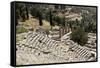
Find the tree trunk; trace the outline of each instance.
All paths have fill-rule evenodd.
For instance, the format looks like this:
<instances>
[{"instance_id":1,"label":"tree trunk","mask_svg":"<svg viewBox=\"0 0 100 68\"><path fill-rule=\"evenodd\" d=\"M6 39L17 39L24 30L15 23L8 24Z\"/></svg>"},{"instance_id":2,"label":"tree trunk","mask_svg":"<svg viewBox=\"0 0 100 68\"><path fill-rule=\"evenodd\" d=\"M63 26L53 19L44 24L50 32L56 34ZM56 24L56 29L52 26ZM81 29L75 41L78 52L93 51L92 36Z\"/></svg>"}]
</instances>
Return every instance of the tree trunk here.
<instances>
[{"instance_id":1,"label":"tree trunk","mask_svg":"<svg viewBox=\"0 0 100 68\"><path fill-rule=\"evenodd\" d=\"M26 7L26 16L27 18L25 19L29 19L28 11L27 4L25 5Z\"/></svg>"}]
</instances>

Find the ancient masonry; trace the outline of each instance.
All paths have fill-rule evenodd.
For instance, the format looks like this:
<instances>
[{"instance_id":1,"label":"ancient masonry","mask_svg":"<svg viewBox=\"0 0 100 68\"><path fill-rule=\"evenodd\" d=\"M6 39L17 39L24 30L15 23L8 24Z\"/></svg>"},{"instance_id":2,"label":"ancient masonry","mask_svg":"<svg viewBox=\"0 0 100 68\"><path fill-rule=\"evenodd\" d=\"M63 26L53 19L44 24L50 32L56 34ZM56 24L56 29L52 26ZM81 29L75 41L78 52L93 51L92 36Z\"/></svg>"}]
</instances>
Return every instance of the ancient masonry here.
<instances>
[{"instance_id":1,"label":"ancient masonry","mask_svg":"<svg viewBox=\"0 0 100 68\"><path fill-rule=\"evenodd\" d=\"M20 43L16 43L16 61L17 65L35 64L51 63L55 63L68 62L86 61L91 61L96 59L92 56L92 55L90 51L77 44L70 40L67 40L66 43L62 41L59 41L53 40L50 38L45 34L34 32L28 32L25 36L24 40L19 42ZM70 44L72 45L69 45Z\"/></svg>"}]
</instances>

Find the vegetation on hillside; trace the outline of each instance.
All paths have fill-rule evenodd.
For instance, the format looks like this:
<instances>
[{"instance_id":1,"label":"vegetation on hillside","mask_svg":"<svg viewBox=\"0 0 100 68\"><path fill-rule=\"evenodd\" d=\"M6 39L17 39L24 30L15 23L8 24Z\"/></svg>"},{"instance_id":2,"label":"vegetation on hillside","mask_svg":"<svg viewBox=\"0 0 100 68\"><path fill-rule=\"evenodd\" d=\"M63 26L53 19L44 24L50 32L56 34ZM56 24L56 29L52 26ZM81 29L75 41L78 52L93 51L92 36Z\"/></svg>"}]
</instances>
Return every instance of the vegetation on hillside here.
<instances>
[{"instance_id":1,"label":"vegetation on hillside","mask_svg":"<svg viewBox=\"0 0 100 68\"><path fill-rule=\"evenodd\" d=\"M88 39L87 34L82 28L79 28L75 29L73 32L72 30L71 39L72 40L78 43L83 46L86 44Z\"/></svg>"},{"instance_id":2,"label":"vegetation on hillside","mask_svg":"<svg viewBox=\"0 0 100 68\"><path fill-rule=\"evenodd\" d=\"M75 6L59 5L54 5L38 4L31 4L21 3L17 3L16 6L16 26L20 26L18 27L16 28L16 32L19 33L27 32L28 30L23 27L25 26L21 26L19 25L19 21L24 22L27 20L31 20L30 19L29 15L33 16L31 17L33 18L39 21L40 22L36 22L39 23L39 26L44 26L43 24L44 24L43 22L45 21L49 23L52 30L52 26L53 27L56 25L60 27L61 30L63 27L63 30L70 29L72 31L71 38L73 41L79 43L81 45L85 45L85 44L87 41L87 33L96 33L97 28L96 27L96 8L88 7L79 7ZM80 19L76 19L80 16L83 18L79 20ZM49 30L47 29L46 28L47 34L49 34ZM74 17L75 13L76 15L80 15L76 17ZM69 18L66 18L66 16L68 16L69 14ZM77 18L74 20L72 20L72 18ZM47 27L48 27L50 26L45 26ZM72 15L73 17L70 16ZM68 33L67 31L66 33Z\"/></svg>"}]
</instances>

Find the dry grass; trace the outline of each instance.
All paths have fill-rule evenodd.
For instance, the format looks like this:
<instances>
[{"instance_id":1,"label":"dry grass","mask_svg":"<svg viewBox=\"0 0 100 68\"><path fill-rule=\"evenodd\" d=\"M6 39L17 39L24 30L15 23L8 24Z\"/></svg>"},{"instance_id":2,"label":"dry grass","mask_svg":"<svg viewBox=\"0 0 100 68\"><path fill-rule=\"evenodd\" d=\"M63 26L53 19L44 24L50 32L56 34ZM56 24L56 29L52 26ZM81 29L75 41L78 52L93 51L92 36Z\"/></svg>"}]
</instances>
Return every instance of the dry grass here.
<instances>
[{"instance_id":1,"label":"dry grass","mask_svg":"<svg viewBox=\"0 0 100 68\"><path fill-rule=\"evenodd\" d=\"M39 26L39 20L35 18L29 18L29 20L27 20L24 22L19 22L19 26L22 26L26 28L26 29L33 28L33 29L37 27L40 27L44 29L50 29L51 27L49 22L45 20L42 20L43 24L42 26Z\"/></svg>"}]
</instances>

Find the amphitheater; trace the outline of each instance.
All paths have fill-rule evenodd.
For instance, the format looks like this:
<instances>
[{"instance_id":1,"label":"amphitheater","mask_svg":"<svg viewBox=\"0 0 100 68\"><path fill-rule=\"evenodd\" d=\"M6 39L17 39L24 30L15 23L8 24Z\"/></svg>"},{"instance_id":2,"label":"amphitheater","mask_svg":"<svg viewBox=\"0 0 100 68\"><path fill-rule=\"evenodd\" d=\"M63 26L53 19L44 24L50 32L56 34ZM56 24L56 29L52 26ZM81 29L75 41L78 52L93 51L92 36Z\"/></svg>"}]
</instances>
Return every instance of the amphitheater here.
<instances>
[{"instance_id":1,"label":"amphitheater","mask_svg":"<svg viewBox=\"0 0 100 68\"><path fill-rule=\"evenodd\" d=\"M16 42L16 61L17 65L21 65L36 64L41 64L56 63L72 62L90 61L95 61L96 59L96 52L93 52L88 49L87 49L84 47L83 47L76 43L71 40L70 41L70 36L69 36L71 32L69 32L69 33L65 35L60 38L60 41L54 40L49 37L44 33L33 31L29 31L29 32L24 34L24 38L23 40L18 42L17 44Z\"/></svg>"}]
</instances>

